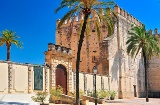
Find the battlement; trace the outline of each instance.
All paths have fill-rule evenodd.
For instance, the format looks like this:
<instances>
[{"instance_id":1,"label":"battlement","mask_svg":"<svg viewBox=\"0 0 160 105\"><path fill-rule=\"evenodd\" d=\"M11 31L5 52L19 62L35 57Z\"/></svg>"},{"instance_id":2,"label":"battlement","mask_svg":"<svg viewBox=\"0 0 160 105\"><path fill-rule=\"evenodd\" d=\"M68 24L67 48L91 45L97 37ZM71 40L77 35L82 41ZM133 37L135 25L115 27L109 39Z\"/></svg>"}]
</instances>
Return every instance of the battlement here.
<instances>
[{"instance_id":1,"label":"battlement","mask_svg":"<svg viewBox=\"0 0 160 105\"><path fill-rule=\"evenodd\" d=\"M125 19L138 26L142 26L143 23L142 23L137 19L131 15L127 12L117 5L116 6L115 4L114 9L113 11L118 15L120 15L125 18ZM80 22L80 20L83 20L84 16L85 15L81 14L78 16L75 15L73 19L74 22ZM97 17L97 15L93 13L91 13L90 18L92 20L96 19ZM67 20L64 22L64 25L70 25L71 21L71 19ZM101 9L99 9L99 13L100 11L101 15L104 15L104 11L106 10ZM60 19L58 19L56 25L57 23L57 26L60 21ZM107 11L106 12L106 14L108 14Z\"/></svg>"},{"instance_id":2,"label":"battlement","mask_svg":"<svg viewBox=\"0 0 160 105\"><path fill-rule=\"evenodd\" d=\"M79 22L84 19L84 16L81 12L78 17L76 14L73 18L74 23L75 22ZM92 20L96 20L98 16L98 15L92 12L93 13L91 13L89 18ZM102 14L100 15L108 14L107 10L104 10L100 8L97 10ZM63 25L70 25L71 21L71 19L67 20L66 20ZM56 25L58 25L58 23L62 20L59 19L56 21ZM106 12L106 13L103 12L107 11Z\"/></svg>"},{"instance_id":3,"label":"battlement","mask_svg":"<svg viewBox=\"0 0 160 105\"><path fill-rule=\"evenodd\" d=\"M72 54L72 50L69 48L63 46L52 44L54 43L48 43L48 51L56 51L57 53L70 54L68 55Z\"/></svg>"},{"instance_id":4,"label":"battlement","mask_svg":"<svg viewBox=\"0 0 160 105\"><path fill-rule=\"evenodd\" d=\"M138 26L142 26L144 24L142 23L137 19L124 10L117 5L114 6L114 11L115 13L120 15L125 18L127 19L125 20L128 20L134 24Z\"/></svg>"}]
</instances>

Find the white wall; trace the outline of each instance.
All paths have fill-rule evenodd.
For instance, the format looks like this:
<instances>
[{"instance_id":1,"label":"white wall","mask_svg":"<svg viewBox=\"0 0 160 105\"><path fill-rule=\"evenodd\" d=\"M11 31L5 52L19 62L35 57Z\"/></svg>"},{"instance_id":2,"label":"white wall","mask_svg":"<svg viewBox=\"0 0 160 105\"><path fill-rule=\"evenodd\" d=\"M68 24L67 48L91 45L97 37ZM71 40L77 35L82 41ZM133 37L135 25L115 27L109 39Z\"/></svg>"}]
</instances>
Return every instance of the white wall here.
<instances>
[{"instance_id":1,"label":"white wall","mask_svg":"<svg viewBox=\"0 0 160 105\"><path fill-rule=\"evenodd\" d=\"M13 66L12 71L13 72L12 75L12 82L13 86L12 89L13 87L12 93L18 93L16 92L21 93L28 93L28 66L24 65L15 64L11 65Z\"/></svg>"},{"instance_id":2,"label":"white wall","mask_svg":"<svg viewBox=\"0 0 160 105\"><path fill-rule=\"evenodd\" d=\"M0 93L12 93L10 94L19 93L24 93L28 94L36 92L36 90L34 90L34 74L33 65L29 64L24 64L9 62L4 61L0 61L0 84L1 82L0 89ZM80 89L84 91L84 83L86 87L86 91L84 92L91 91L89 92L93 91L93 74L88 74L80 73L79 76L79 83ZM43 66L43 91L49 92L51 84L50 77L51 79L50 70L50 69L46 67L44 68ZM97 83L96 81L97 90L101 90L102 88L102 84L104 85L104 89L109 89L109 85L110 87L108 80L109 80L108 77L104 76L102 76L103 82L101 80L101 76L99 75L97 75L96 78ZM72 76L71 80L69 80L72 84L70 88L72 89L70 91L74 92L75 90L75 82L74 74L72 71L71 76ZM84 75L86 79L86 82L84 82Z\"/></svg>"},{"instance_id":3,"label":"white wall","mask_svg":"<svg viewBox=\"0 0 160 105\"><path fill-rule=\"evenodd\" d=\"M8 93L8 64L6 63L0 62L0 93Z\"/></svg>"},{"instance_id":4,"label":"white wall","mask_svg":"<svg viewBox=\"0 0 160 105\"><path fill-rule=\"evenodd\" d=\"M32 93L36 92L34 90L34 74L33 65L29 64L23 64L10 62L4 61L0 61L0 78L1 76L0 81L0 93L24 93L29 94L27 93ZM49 92L50 83L49 79L50 75L49 73L49 69L46 67L44 68L43 66L43 91Z\"/></svg>"}]
</instances>

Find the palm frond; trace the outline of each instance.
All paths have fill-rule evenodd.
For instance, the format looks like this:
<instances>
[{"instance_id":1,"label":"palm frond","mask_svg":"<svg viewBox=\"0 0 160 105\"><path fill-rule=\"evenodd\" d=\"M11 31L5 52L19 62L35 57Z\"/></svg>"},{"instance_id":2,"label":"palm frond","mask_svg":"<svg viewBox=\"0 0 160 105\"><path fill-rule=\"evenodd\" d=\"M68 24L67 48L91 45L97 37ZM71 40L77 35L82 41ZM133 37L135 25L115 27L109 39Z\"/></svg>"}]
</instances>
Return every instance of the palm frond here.
<instances>
[{"instance_id":1,"label":"palm frond","mask_svg":"<svg viewBox=\"0 0 160 105\"><path fill-rule=\"evenodd\" d=\"M89 39L90 29L90 24L87 24L86 27L86 35L87 41ZM88 17L87 23L90 23L90 19Z\"/></svg>"},{"instance_id":2,"label":"palm frond","mask_svg":"<svg viewBox=\"0 0 160 105\"><path fill-rule=\"evenodd\" d=\"M12 31L7 30L3 30L2 32L2 36L0 38L0 46L1 46L7 43L10 45L13 44L17 45L16 46L21 48L23 43L21 41L17 40L17 39L21 38L17 35L16 34L16 33Z\"/></svg>"},{"instance_id":3,"label":"palm frond","mask_svg":"<svg viewBox=\"0 0 160 105\"><path fill-rule=\"evenodd\" d=\"M78 39L79 39L82 28L83 24L84 21L82 20L80 20L80 23L78 31L78 36L77 34Z\"/></svg>"},{"instance_id":4,"label":"palm frond","mask_svg":"<svg viewBox=\"0 0 160 105\"><path fill-rule=\"evenodd\" d=\"M128 45L127 48L127 53L132 55L130 56L132 57L136 57L141 49L142 52L142 50L145 51L146 56L148 59L152 59L150 58L155 55L158 56L160 51L160 49L157 43L158 43L158 39L155 36L151 35L150 34L150 33L145 30L145 26L143 25L144 26L139 27L141 26L132 26L131 30L128 32L131 36L128 39L126 43Z\"/></svg>"},{"instance_id":5,"label":"palm frond","mask_svg":"<svg viewBox=\"0 0 160 105\"><path fill-rule=\"evenodd\" d=\"M100 26L98 22L96 20L95 23L97 32L98 40L101 41L101 35Z\"/></svg>"},{"instance_id":6,"label":"palm frond","mask_svg":"<svg viewBox=\"0 0 160 105\"><path fill-rule=\"evenodd\" d=\"M68 5L62 5L56 9L55 10L54 12L56 13L63 8L67 6Z\"/></svg>"}]
</instances>

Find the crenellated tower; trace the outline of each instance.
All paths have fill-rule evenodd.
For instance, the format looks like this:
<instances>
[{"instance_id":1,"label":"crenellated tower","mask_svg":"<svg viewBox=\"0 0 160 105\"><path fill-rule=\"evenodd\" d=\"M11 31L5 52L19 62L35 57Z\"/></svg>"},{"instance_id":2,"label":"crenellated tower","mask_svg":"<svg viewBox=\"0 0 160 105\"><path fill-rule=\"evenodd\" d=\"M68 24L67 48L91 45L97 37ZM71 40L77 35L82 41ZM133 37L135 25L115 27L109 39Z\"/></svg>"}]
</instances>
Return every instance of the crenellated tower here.
<instances>
[{"instance_id":1,"label":"crenellated tower","mask_svg":"<svg viewBox=\"0 0 160 105\"><path fill-rule=\"evenodd\" d=\"M126 42L129 35L128 34L129 29L130 31L131 25L140 26L142 26L142 23L137 19L121 8L117 5L115 6L114 7L114 11L118 18L118 22L117 20L114 27L114 33L110 39L108 38L108 34L107 29L104 25L100 27L101 34L102 36L102 40L100 41L98 40L95 23L93 22L98 20L97 16L95 14L91 14L89 21L90 27L90 31L88 40L85 33L85 36L84 41L82 46L80 62L80 72L92 73L92 69L94 65L96 65L98 69L98 74L107 75L109 78L110 88L112 88L112 90L118 90L118 98L129 98L134 97L135 93L139 96L143 96L144 94L144 88L143 90L144 84L144 70L143 63L141 59L141 54L138 55L137 58L133 59L129 56L127 55L126 48L127 47ZM76 60L79 37L81 20L83 20L83 14L78 15L80 16L74 16L74 20L72 23L71 20L66 20L64 24L62 25L60 29L56 30L56 45L63 46L71 49L72 51L72 68L75 72L76 68ZM99 13L100 11L102 16L104 14L102 9L99 9ZM61 20L59 19L56 24L58 24Z\"/></svg>"},{"instance_id":2,"label":"crenellated tower","mask_svg":"<svg viewBox=\"0 0 160 105\"><path fill-rule=\"evenodd\" d=\"M101 50L99 49L103 49L103 52L105 48L100 48L103 47L103 43L102 45L103 39L105 39L106 38L108 34L107 30L105 26L101 26L101 30L102 40L100 41L99 42L96 30L96 27L94 23L94 21L98 21L97 17L95 14L91 14L90 19L90 31L88 40L86 36L86 34L84 40L82 47L81 54L80 67L80 71L91 73L92 73L92 69L95 64L98 68L98 73L101 74L106 74L106 70L109 68L107 66L104 71L104 68L103 70L102 61L101 63L103 55ZM61 45L72 49L72 57L73 55L72 62L72 66L73 70L76 70L76 64L75 66L76 58L76 57L78 45L80 31L80 27L79 29L82 19L83 21L83 15L81 14L78 16L74 16L74 22L73 20L72 24L70 20L66 20L65 22L60 29L56 30L56 43L57 45ZM98 10L102 12L101 14L103 14L102 9L100 9ZM60 21L61 20L57 20L57 25ZM107 52L107 47L106 50L105 52Z\"/></svg>"}]
</instances>

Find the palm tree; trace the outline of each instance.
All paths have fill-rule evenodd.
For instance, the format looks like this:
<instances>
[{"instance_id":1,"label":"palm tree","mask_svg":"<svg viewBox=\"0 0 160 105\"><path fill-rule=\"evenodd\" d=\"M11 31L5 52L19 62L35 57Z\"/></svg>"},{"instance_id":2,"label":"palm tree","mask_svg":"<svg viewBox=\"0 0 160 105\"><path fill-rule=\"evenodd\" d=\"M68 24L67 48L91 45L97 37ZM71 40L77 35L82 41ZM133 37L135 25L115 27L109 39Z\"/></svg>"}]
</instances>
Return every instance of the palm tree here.
<instances>
[{"instance_id":1,"label":"palm tree","mask_svg":"<svg viewBox=\"0 0 160 105\"><path fill-rule=\"evenodd\" d=\"M81 14L83 14L83 20L81 25L80 26L80 36L78 46L77 56L76 63L76 104L79 105L79 71L80 55L82 44L85 36L84 35L86 31L86 35L87 35L89 27L91 27L87 23L91 22L89 20L90 15L92 14L96 14L97 16L97 21L94 21L96 26L98 38L101 39L100 34L100 28L102 25L102 24L106 26L108 30L108 35L112 35L114 30L114 26L113 17L117 17L116 16L110 7L112 5L114 5L114 3L113 1L103 2L103 0L62 0L60 6L55 10L55 14L56 13L63 8L65 8L65 7L69 8L69 11L66 13L58 24L57 29L59 29L63 24L66 20L71 20L73 22L75 14L79 16ZM102 11L98 11L102 9L105 9L106 11L102 16Z\"/></svg>"},{"instance_id":2,"label":"palm tree","mask_svg":"<svg viewBox=\"0 0 160 105\"><path fill-rule=\"evenodd\" d=\"M147 60L150 60L152 56L154 56L155 53L158 56L160 49L157 43L158 43L159 40L153 35L152 36L151 32L147 32L144 25L142 26L132 26L131 30L129 32L130 36L131 35L128 39L126 43L127 45L128 43L127 50L128 55L131 55L132 58L134 58L140 53L138 52L142 52L142 55L144 59L145 76L145 84L146 98L146 102L149 102L148 95L148 85L147 74L148 76L147 69Z\"/></svg>"},{"instance_id":3,"label":"palm tree","mask_svg":"<svg viewBox=\"0 0 160 105\"><path fill-rule=\"evenodd\" d=\"M7 30L3 30L2 32L2 36L0 36L0 46L4 45L5 44L6 44L7 52L7 61L10 61L10 48L12 44L15 44L16 46L21 48L22 46L21 47L22 44L23 43L16 39L20 37L14 34L16 34L16 33L12 31Z\"/></svg>"}]
</instances>

